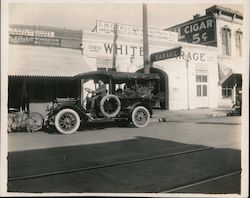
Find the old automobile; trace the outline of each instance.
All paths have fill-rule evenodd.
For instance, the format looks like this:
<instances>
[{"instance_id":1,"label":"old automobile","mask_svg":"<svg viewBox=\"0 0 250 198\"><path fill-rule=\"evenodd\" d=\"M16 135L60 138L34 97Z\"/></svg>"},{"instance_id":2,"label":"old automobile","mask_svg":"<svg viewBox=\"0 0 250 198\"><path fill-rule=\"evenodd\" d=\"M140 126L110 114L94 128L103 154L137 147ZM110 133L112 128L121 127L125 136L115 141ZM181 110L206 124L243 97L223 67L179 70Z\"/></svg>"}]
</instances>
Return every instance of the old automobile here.
<instances>
[{"instance_id":1,"label":"old automobile","mask_svg":"<svg viewBox=\"0 0 250 198\"><path fill-rule=\"evenodd\" d=\"M153 113L153 107L159 107L160 101L159 97L160 83L159 84L160 77L156 74L133 73L109 71L94 71L77 75L73 78L72 82L75 87L77 87L76 96L71 98L58 98L47 107L48 115L47 113L46 123L47 127L55 127L57 131L63 134L71 134L77 131L80 127L84 127L85 123L90 122L96 122L108 120L117 121L127 121L128 124L132 124L136 127L146 127L148 124ZM98 83L101 79L106 89L104 94L98 96L94 90L94 89L98 89ZM91 101L95 100L94 103Z\"/></svg>"}]
</instances>

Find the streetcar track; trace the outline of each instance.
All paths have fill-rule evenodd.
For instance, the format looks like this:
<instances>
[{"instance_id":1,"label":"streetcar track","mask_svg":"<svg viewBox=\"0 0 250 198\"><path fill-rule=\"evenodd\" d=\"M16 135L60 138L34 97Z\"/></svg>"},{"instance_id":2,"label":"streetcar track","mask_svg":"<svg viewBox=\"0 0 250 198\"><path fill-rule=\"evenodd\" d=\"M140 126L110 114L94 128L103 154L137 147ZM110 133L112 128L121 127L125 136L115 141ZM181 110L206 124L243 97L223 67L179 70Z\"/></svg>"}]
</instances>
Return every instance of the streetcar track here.
<instances>
[{"instance_id":1,"label":"streetcar track","mask_svg":"<svg viewBox=\"0 0 250 198\"><path fill-rule=\"evenodd\" d=\"M211 150L215 148L213 147L200 147L202 148L187 150L189 151L184 151L168 154L162 155L146 158L137 159L118 162L105 164L92 166L88 167L77 168L68 170L57 171L46 173L23 176L8 178L8 181L12 181L28 179L33 179L42 177L53 176L62 174L66 174L76 172L92 170L106 168L123 165L135 163L157 159L171 157L181 155L198 152L207 150Z\"/></svg>"},{"instance_id":2,"label":"streetcar track","mask_svg":"<svg viewBox=\"0 0 250 198\"><path fill-rule=\"evenodd\" d=\"M168 193L175 192L179 190L181 190L192 187L207 183L212 182L212 181L221 179L231 176L236 175L241 173L241 170L236 170L238 171L234 171L222 174L222 175L213 176L202 180L201 178L200 181L195 182L191 183L191 182L187 184L183 185L180 185L177 187L172 188L165 191L161 191L160 193Z\"/></svg>"}]
</instances>

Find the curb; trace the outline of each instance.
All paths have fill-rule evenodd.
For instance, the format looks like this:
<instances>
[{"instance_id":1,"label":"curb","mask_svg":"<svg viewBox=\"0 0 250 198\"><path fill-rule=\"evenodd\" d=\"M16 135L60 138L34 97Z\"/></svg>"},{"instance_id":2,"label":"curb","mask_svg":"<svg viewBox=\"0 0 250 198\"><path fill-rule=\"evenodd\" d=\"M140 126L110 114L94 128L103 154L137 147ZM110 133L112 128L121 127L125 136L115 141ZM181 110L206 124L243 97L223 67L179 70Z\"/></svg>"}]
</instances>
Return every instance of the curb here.
<instances>
[{"instance_id":1,"label":"curb","mask_svg":"<svg viewBox=\"0 0 250 198\"><path fill-rule=\"evenodd\" d=\"M171 119L171 115L163 117L161 116L155 116L150 119L150 122L178 122L190 120L201 119L211 118L220 117L227 117L227 113L211 113L213 114L208 114L201 116L197 116L197 118L193 118L195 117L189 118L188 116L184 118L182 116L182 119Z\"/></svg>"}]
</instances>

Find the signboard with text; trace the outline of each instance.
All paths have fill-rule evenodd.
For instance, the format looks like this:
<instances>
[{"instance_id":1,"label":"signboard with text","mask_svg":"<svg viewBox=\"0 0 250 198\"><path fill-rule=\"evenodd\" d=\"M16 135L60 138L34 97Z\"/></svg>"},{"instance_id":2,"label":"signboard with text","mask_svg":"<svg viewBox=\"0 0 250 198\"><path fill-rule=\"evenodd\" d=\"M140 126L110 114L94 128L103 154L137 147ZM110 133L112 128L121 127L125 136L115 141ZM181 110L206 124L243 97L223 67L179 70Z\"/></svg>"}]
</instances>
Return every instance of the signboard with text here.
<instances>
[{"instance_id":1,"label":"signboard with text","mask_svg":"<svg viewBox=\"0 0 250 198\"><path fill-rule=\"evenodd\" d=\"M18 35L10 35L9 38L9 43L16 44L21 44L36 45L45 46L60 47L61 45L61 40L58 38L39 37L30 36Z\"/></svg>"},{"instance_id":2,"label":"signboard with text","mask_svg":"<svg viewBox=\"0 0 250 198\"><path fill-rule=\"evenodd\" d=\"M170 28L170 30L173 30L178 31L179 41L191 43L196 44L205 44L212 43L216 41L216 23L214 18L210 16L210 17L203 18L195 20L193 20L187 23L185 23L181 25L174 28Z\"/></svg>"},{"instance_id":3,"label":"signboard with text","mask_svg":"<svg viewBox=\"0 0 250 198\"><path fill-rule=\"evenodd\" d=\"M151 54L150 56L150 60L151 62L163 60L172 58L177 57L181 55L181 48L183 47L178 47L176 48L175 48L159 52Z\"/></svg>"},{"instance_id":4,"label":"signboard with text","mask_svg":"<svg viewBox=\"0 0 250 198\"><path fill-rule=\"evenodd\" d=\"M12 27L10 28L9 29L9 34L12 35L16 35L31 36L46 37L54 37L54 32L42 30L27 29L23 28L16 28Z\"/></svg>"},{"instance_id":5,"label":"signboard with text","mask_svg":"<svg viewBox=\"0 0 250 198\"><path fill-rule=\"evenodd\" d=\"M148 36L149 38L158 39L162 39L171 42L176 42L178 41L178 37L177 33L169 31L167 31L156 29L150 29L149 27L148 32ZM118 35L127 36L142 37L143 35L143 28L138 26L127 25L123 24L117 24L117 31ZM96 24L96 32L104 33L109 34L113 34L115 23L108 22L102 21L97 21Z\"/></svg>"}]
</instances>

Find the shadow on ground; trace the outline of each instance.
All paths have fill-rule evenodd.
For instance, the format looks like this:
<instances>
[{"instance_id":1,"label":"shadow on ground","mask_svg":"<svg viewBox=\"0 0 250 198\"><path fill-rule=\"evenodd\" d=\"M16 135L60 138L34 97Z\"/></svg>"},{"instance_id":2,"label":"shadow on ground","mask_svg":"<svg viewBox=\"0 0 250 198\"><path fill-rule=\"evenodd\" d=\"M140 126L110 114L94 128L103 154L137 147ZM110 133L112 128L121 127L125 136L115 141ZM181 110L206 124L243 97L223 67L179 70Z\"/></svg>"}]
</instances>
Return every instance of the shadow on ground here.
<instances>
[{"instance_id":1,"label":"shadow on ground","mask_svg":"<svg viewBox=\"0 0 250 198\"><path fill-rule=\"evenodd\" d=\"M41 174L56 171L61 171L106 164L152 157L176 153L201 148L208 148L206 150L168 157L164 157L155 159L92 170L74 172L33 179L19 180L8 181L8 192L93 192L130 193L161 192L188 183L234 171L240 170L240 151L231 149L214 149L200 145L194 145L143 137L137 137L136 139L105 143L44 149L28 151L12 152L8 153L8 173L9 179L22 176ZM232 181L228 182L231 188L222 184L220 189L217 184L216 190L210 189L211 193L240 193L240 178L236 178ZM206 192L203 188L192 192Z\"/></svg>"}]
</instances>

